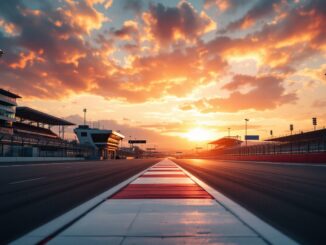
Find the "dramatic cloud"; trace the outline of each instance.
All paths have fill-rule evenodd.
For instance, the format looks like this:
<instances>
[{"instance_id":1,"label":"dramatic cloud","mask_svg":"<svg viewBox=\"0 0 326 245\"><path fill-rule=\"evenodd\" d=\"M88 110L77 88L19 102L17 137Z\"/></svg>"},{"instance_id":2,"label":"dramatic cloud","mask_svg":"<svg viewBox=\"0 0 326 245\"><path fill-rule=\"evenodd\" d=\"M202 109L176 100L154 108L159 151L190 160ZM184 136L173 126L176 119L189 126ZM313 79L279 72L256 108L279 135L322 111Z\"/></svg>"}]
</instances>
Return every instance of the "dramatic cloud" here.
<instances>
[{"instance_id":1,"label":"dramatic cloud","mask_svg":"<svg viewBox=\"0 0 326 245\"><path fill-rule=\"evenodd\" d=\"M231 9L233 10L249 3L249 1L237 0L204 0L204 5L207 9L208 8L212 6L216 6L222 11L227 11Z\"/></svg>"},{"instance_id":2,"label":"dramatic cloud","mask_svg":"<svg viewBox=\"0 0 326 245\"><path fill-rule=\"evenodd\" d=\"M84 91L89 85L84 75L87 71L82 67L81 60L84 63L90 62L95 63L100 62L95 56L93 61L87 60L92 57L94 51L83 38L84 35L88 35L90 31L101 28L106 19L101 13L98 13L90 1L86 2L76 1L67 1L64 6L56 7L45 1L40 2L40 11L33 10L27 7L22 1L16 0L2 3L0 13L8 23L12 23L20 31L19 35L10 36L0 33L0 42L1 46L6 52L5 58L1 60L2 64L0 68L3 80L2 84L13 88L23 95L32 95L47 98L62 96L72 91Z\"/></svg>"},{"instance_id":3,"label":"dramatic cloud","mask_svg":"<svg viewBox=\"0 0 326 245\"><path fill-rule=\"evenodd\" d=\"M226 29L228 31L233 31L239 29L246 29L254 25L258 20L265 19L269 17L279 8L278 4L283 1L281 0L261 0L256 2L254 6L241 18L229 24ZM221 3L220 4L221 6L225 6Z\"/></svg>"},{"instance_id":4,"label":"dramatic cloud","mask_svg":"<svg viewBox=\"0 0 326 245\"><path fill-rule=\"evenodd\" d=\"M220 97L199 100L192 104L192 107L204 113L215 112L235 112L240 110L253 109L260 110L273 109L284 104L294 102L297 96L293 93L286 94L280 78L271 76L254 77L245 75L236 75L230 83L226 84L223 88L231 92L228 98L218 98ZM249 88L249 92L238 92L242 88ZM180 109L189 109L184 107Z\"/></svg>"},{"instance_id":5,"label":"dramatic cloud","mask_svg":"<svg viewBox=\"0 0 326 245\"><path fill-rule=\"evenodd\" d=\"M115 36L125 40L129 40L133 39L138 40L138 36L139 32L138 30L138 26L137 22L130 20L129 21L125 21L122 28L114 31L115 32L113 32Z\"/></svg>"},{"instance_id":6,"label":"dramatic cloud","mask_svg":"<svg viewBox=\"0 0 326 245\"><path fill-rule=\"evenodd\" d=\"M208 55L195 48L190 48L183 50L176 50L170 53L163 53L155 56L136 58L132 64L132 69L120 69L117 73L110 76L110 83L106 80L97 80L99 85L94 91L99 94L110 97L119 97L126 98L132 102L142 102L151 99L158 99L167 96L184 96L190 93L194 88L207 83L214 77L216 73L221 73L227 65L218 55L214 54ZM209 72L212 68L212 73Z\"/></svg>"},{"instance_id":7,"label":"dramatic cloud","mask_svg":"<svg viewBox=\"0 0 326 245\"><path fill-rule=\"evenodd\" d=\"M177 7L166 7L162 4L152 5L150 7L150 11L143 14L143 18L145 22L149 27L150 35L151 33L152 38L157 39L159 43L164 44L170 43L172 40L176 40L181 39L193 41L200 37L203 34L213 30L217 27L214 21L210 19L208 15L204 12L198 13L191 4L185 1L181 1Z\"/></svg>"},{"instance_id":8,"label":"dramatic cloud","mask_svg":"<svg viewBox=\"0 0 326 245\"><path fill-rule=\"evenodd\" d=\"M32 6L21 0L2 1L0 11L0 48L5 50L6 55L0 60L1 86L15 91L21 95L49 99L83 93L94 93L109 99L118 99L131 103L140 103L152 100L161 100L167 97L186 97L199 87L214 83L218 84L222 77L230 75L231 61L235 59L254 59L257 64L257 76L247 77L235 76L234 81L224 88L230 95L225 98L200 99L189 105L184 105L183 109L196 108L203 112L218 111L235 111L247 109L266 110L295 101L295 94L286 91L283 85L283 80L296 73L299 66L314 56L326 54L326 35L324 29L326 25L325 1L258 1L250 5L239 0L226 1L222 0L206 1L206 5L215 4L223 11L228 11L245 6L250 7L248 11L237 11L245 14L228 23L229 32L216 34L216 24L204 10L197 10L189 1L181 1L175 6L166 6L160 3L146 5L141 1L67 0L63 1L40 0ZM116 15L106 13L116 4L120 3L120 9L131 9L137 12L115 21ZM254 29L247 34L231 35L232 31L241 28L246 23L248 30L253 23L264 19L260 29ZM240 81L252 89L248 92L238 91Z\"/></svg>"}]
</instances>

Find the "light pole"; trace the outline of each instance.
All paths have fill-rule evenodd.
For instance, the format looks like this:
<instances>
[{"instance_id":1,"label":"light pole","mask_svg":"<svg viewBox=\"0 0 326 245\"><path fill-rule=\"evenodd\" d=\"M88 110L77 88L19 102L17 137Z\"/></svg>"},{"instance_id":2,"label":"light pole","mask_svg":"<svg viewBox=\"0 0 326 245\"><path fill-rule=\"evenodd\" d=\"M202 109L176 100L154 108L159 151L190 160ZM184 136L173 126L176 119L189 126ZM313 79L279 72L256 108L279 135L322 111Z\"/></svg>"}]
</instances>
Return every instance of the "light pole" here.
<instances>
[{"instance_id":1,"label":"light pole","mask_svg":"<svg viewBox=\"0 0 326 245\"><path fill-rule=\"evenodd\" d=\"M247 119L243 119L245 120L245 137L246 147L247 145L247 126L249 119L245 118Z\"/></svg>"},{"instance_id":2,"label":"light pole","mask_svg":"<svg viewBox=\"0 0 326 245\"><path fill-rule=\"evenodd\" d=\"M86 125L86 117L87 109L85 108L83 109L84 115L84 125Z\"/></svg>"},{"instance_id":3,"label":"light pole","mask_svg":"<svg viewBox=\"0 0 326 245\"><path fill-rule=\"evenodd\" d=\"M314 127L314 130L316 130L317 122L317 118L315 117L312 118L312 123Z\"/></svg>"},{"instance_id":4,"label":"light pole","mask_svg":"<svg viewBox=\"0 0 326 245\"><path fill-rule=\"evenodd\" d=\"M294 129L294 128L293 124L290 124L290 132L292 136L292 133Z\"/></svg>"},{"instance_id":5,"label":"light pole","mask_svg":"<svg viewBox=\"0 0 326 245\"><path fill-rule=\"evenodd\" d=\"M120 142L120 148L122 148L123 137ZM121 131L119 130L116 132L121 133Z\"/></svg>"}]
</instances>

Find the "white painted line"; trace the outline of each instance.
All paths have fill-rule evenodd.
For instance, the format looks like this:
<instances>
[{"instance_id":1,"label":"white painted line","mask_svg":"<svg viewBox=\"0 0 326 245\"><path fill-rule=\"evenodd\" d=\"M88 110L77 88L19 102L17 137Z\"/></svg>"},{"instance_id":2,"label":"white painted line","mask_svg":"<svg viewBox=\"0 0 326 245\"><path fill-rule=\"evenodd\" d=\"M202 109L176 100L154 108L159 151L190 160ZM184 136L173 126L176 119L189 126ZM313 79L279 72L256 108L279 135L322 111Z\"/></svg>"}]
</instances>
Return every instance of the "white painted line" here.
<instances>
[{"instance_id":1,"label":"white painted line","mask_svg":"<svg viewBox=\"0 0 326 245\"><path fill-rule=\"evenodd\" d=\"M158 168L151 168L150 171L154 170L155 171L172 171L170 172L175 171L180 171L180 168L164 168L160 167Z\"/></svg>"},{"instance_id":2,"label":"white painted line","mask_svg":"<svg viewBox=\"0 0 326 245\"><path fill-rule=\"evenodd\" d=\"M186 170L179 166L189 177L206 191L213 196L215 200L229 211L238 218L244 223L250 227L266 240L272 244L279 245L279 244L286 245L298 245L298 243L293 240L282 233L250 212L235 202L225 196L196 177Z\"/></svg>"},{"instance_id":3,"label":"white painted line","mask_svg":"<svg viewBox=\"0 0 326 245\"><path fill-rule=\"evenodd\" d=\"M147 176L147 175L151 176L149 175L176 175L176 176L180 175L184 175L184 174L181 170L179 171L170 171L172 172L166 171L148 171L145 173L143 174Z\"/></svg>"},{"instance_id":4,"label":"white painted line","mask_svg":"<svg viewBox=\"0 0 326 245\"><path fill-rule=\"evenodd\" d=\"M24 180L11 182L9 183L10 185L23 183L28 182L34 181L37 180L43 179L46 177L41 177L37 178L29 179Z\"/></svg>"},{"instance_id":5,"label":"white painted line","mask_svg":"<svg viewBox=\"0 0 326 245\"><path fill-rule=\"evenodd\" d=\"M37 228L23 236L12 242L9 244L16 245L33 245L41 241L71 222L77 219L99 204L104 201L110 196L111 196L136 179L141 175L147 171L150 167L146 169L122 182L99 195L82 204L62 215L49 222L42 226Z\"/></svg>"},{"instance_id":6,"label":"white painted line","mask_svg":"<svg viewBox=\"0 0 326 245\"><path fill-rule=\"evenodd\" d=\"M171 177L167 178L161 177L163 178L157 177L149 177L141 178L141 177L132 182L132 184L194 184L194 181L187 177L187 178L180 177L176 178Z\"/></svg>"}]
</instances>

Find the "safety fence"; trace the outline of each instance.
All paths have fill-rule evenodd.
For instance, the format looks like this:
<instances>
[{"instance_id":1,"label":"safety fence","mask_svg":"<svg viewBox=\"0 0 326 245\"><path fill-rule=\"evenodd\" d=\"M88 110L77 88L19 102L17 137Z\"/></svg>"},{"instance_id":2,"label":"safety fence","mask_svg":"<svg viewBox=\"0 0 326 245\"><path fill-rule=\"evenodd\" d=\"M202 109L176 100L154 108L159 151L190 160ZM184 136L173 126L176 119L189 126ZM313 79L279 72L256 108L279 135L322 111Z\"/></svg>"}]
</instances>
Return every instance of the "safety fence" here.
<instances>
[{"instance_id":1,"label":"safety fence","mask_svg":"<svg viewBox=\"0 0 326 245\"><path fill-rule=\"evenodd\" d=\"M34 136L30 135L25 137L21 136L4 134L0 134L0 157L78 157L87 158L94 155L94 149L88 146L81 145L76 142L70 142L66 140L60 139L53 139L44 137Z\"/></svg>"},{"instance_id":2,"label":"safety fence","mask_svg":"<svg viewBox=\"0 0 326 245\"><path fill-rule=\"evenodd\" d=\"M247 146L240 146L235 148L222 150L216 150L215 154L216 153L222 154L243 155L254 155L277 154L300 154L315 153L319 153L326 152L326 140L319 140L321 141L298 142L281 142L283 143L277 142L273 142L264 144L260 144Z\"/></svg>"}]
</instances>

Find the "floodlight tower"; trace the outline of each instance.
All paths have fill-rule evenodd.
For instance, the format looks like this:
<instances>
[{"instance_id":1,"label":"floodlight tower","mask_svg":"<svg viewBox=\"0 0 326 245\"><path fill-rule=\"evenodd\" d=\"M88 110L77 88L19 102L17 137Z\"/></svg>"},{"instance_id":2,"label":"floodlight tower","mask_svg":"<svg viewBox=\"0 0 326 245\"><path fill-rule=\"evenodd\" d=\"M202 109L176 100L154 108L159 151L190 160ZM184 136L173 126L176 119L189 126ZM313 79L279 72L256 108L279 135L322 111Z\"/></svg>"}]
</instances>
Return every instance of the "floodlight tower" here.
<instances>
[{"instance_id":1,"label":"floodlight tower","mask_svg":"<svg viewBox=\"0 0 326 245\"><path fill-rule=\"evenodd\" d=\"M316 130L317 122L317 118L315 117L312 118L312 123L314 127L314 130Z\"/></svg>"},{"instance_id":2,"label":"floodlight tower","mask_svg":"<svg viewBox=\"0 0 326 245\"><path fill-rule=\"evenodd\" d=\"M83 109L84 115L84 125L86 125L86 117L87 109L85 108Z\"/></svg>"},{"instance_id":3,"label":"floodlight tower","mask_svg":"<svg viewBox=\"0 0 326 245\"><path fill-rule=\"evenodd\" d=\"M247 145L247 128L248 124L247 126L249 119L245 118L244 121L245 119L245 137L246 147Z\"/></svg>"}]
</instances>

